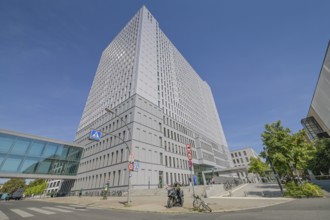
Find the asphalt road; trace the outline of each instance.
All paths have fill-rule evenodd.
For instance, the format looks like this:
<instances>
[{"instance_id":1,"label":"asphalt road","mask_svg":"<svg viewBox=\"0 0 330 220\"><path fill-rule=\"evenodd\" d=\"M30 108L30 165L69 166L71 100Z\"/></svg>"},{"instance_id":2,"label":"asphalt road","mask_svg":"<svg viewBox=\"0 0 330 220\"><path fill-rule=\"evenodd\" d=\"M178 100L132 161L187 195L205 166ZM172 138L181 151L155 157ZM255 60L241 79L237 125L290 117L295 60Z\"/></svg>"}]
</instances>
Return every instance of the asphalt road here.
<instances>
[{"instance_id":1,"label":"asphalt road","mask_svg":"<svg viewBox=\"0 0 330 220\"><path fill-rule=\"evenodd\" d=\"M322 198L320 199L302 199L283 204L260 209L249 210L233 212L211 213L174 214L168 214L137 212L121 210L101 209L91 209L68 204L68 205L38 201L24 200L26 201L0 201L0 220L21 220L25 219L32 220L56 220L60 219L81 220L163 220L167 219L184 220L241 220L260 220L299 220L326 220L330 219L330 198Z\"/></svg>"}]
</instances>

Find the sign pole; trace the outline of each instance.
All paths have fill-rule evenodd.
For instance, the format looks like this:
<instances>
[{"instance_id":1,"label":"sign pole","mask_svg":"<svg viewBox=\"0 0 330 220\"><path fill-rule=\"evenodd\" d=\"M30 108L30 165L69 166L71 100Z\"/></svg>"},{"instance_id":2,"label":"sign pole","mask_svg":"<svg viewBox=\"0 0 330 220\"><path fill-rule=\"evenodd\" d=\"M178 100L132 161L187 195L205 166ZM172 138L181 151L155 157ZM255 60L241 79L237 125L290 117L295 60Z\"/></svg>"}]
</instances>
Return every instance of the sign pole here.
<instances>
[{"instance_id":1,"label":"sign pole","mask_svg":"<svg viewBox=\"0 0 330 220\"><path fill-rule=\"evenodd\" d=\"M191 181L193 194L195 194L194 189L193 175L192 172L193 165L192 160L192 151L191 146L190 144L186 144L186 150L188 161L189 168L190 170L190 179Z\"/></svg>"}]
</instances>

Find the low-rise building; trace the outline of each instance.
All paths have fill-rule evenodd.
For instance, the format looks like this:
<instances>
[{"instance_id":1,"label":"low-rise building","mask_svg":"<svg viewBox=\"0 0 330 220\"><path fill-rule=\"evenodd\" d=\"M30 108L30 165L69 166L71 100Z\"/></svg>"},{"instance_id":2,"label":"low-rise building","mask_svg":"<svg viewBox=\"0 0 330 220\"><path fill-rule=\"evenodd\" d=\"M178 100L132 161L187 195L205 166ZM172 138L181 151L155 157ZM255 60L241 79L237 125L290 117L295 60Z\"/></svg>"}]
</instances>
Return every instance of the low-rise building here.
<instances>
[{"instance_id":1,"label":"low-rise building","mask_svg":"<svg viewBox=\"0 0 330 220\"><path fill-rule=\"evenodd\" d=\"M246 148L240 149L238 150L234 150L230 152L231 154L232 160L235 167L248 167L251 158L257 158L259 157L257 153L252 148L248 147ZM244 171L240 172L237 172L238 177L239 177L245 181L248 182L259 182L260 179L259 176L251 173L243 172Z\"/></svg>"}]
</instances>

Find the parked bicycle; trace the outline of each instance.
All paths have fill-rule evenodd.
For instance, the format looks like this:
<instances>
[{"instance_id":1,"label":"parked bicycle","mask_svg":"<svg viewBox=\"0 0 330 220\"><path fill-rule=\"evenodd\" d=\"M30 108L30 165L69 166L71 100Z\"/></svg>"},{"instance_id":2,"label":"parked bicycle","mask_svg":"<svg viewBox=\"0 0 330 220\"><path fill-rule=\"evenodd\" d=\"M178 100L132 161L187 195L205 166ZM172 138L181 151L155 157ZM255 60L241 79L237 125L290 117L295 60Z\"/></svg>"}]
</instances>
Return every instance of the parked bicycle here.
<instances>
[{"instance_id":1,"label":"parked bicycle","mask_svg":"<svg viewBox=\"0 0 330 220\"><path fill-rule=\"evenodd\" d=\"M230 181L226 181L224 184L224 189L227 191L232 189L232 183Z\"/></svg>"},{"instance_id":2,"label":"parked bicycle","mask_svg":"<svg viewBox=\"0 0 330 220\"><path fill-rule=\"evenodd\" d=\"M200 211L207 211L212 212L212 210L208 205L208 204L203 201L198 195L193 194L193 199L194 197L193 204L194 209L198 209Z\"/></svg>"},{"instance_id":3,"label":"parked bicycle","mask_svg":"<svg viewBox=\"0 0 330 220\"><path fill-rule=\"evenodd\" d=\"M116 196L121 197L122 195L122 191L118 190L113 190L110 192L110 196Z\"/></svg>"},{"instance_id":4,"label":"parked bicycle","mask_svg":"<svg viewBox=\"0 0 330 220\"><path fill-rule=\"evenodd\" d=\"M236 179L228 179L228 180L224 182L224 188L226 191L230 190L234 187L238 186L238 185L242 184L242 180L238 179L234 178Z\"/></svg>"}]
</instances>

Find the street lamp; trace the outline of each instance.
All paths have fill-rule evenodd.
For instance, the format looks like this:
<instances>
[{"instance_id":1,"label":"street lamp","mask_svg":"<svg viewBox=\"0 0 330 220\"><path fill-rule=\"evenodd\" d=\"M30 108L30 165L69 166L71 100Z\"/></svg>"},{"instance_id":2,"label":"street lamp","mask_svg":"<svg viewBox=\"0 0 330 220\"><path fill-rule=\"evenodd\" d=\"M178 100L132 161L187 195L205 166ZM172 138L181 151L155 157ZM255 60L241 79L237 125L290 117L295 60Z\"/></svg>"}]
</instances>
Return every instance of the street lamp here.
<instances>
[{"instance_id":1,"label":"street lamp","mask_svg":"<svg viewBox=\"0 0 330 220\"><path fill-rule=\"evenodd\" d=\"M275 169L272 163L272 161L269 155L268 154L268 149L264 147L264 151L266 155L266 161L268 158L269 163L274 174L277 182L280 188L280 189L283 196L283 189L280 181L279 178L278 174Z\"/></svg>"},{"instance_id":2,"label":"street lamp","mask_svg":"<svg viewBox=\"0 0 330 220\"><path fill-rule=\"evenodd\" d=\"M120 118L121 122L127 127L129 135L129 139L133 138L132 137L132 133L131 135L130 129L127 124L126 121L123 120L123 118L119 117L116 113L109 108L105 108L105 110L106 112L114 114L116 118L117 117ZM127 200L127 204L129 205L131 201L130 200L130 196L131 180L131 171L128 167L128 187ZM131 153L131 149L130 148L124 139L122 139L123 141L126 145L129 153L128 156L128 161Z\"/></svg>"}]
</instances>

